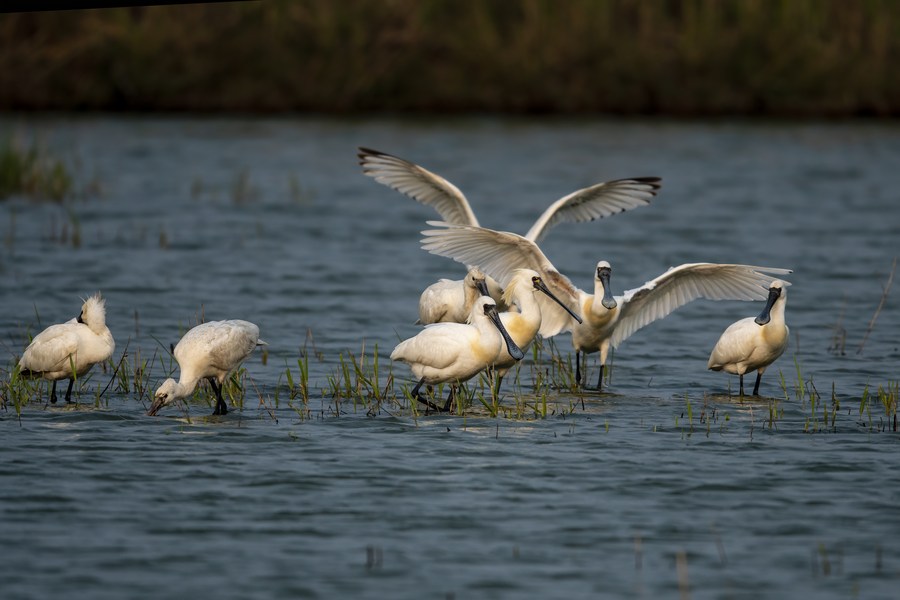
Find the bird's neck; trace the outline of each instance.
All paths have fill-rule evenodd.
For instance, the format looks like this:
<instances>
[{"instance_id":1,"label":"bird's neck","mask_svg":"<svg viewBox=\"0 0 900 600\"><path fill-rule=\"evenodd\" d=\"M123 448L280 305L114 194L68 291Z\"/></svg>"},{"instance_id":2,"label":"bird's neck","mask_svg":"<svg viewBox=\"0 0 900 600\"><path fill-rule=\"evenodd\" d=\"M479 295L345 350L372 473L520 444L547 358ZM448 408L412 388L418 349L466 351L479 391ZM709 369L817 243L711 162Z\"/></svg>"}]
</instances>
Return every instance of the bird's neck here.
<instances>
[{"instance_id":1,"label":"bird's neck","mask_svg":"<svg viewBox=\"0 0 900 600\"><path fill-rule=\"evenodd\" d=\"M774 323L778 325L784 325L785 321L785 308L786 300L780 300L775 302L770 312L770 323Z\"/></svg>"},{"instance_id":2,"label":"bird's neck","mask_svg":"<svg viewBox=\"0 0 900 600\"><path fill-rule=\"evenodd\" d=\"M190 396L196 389L200 378L189 372L182 371L181 375L176 385L176 392L177 396L182 398Z\"/></svg>"}]
</instances>

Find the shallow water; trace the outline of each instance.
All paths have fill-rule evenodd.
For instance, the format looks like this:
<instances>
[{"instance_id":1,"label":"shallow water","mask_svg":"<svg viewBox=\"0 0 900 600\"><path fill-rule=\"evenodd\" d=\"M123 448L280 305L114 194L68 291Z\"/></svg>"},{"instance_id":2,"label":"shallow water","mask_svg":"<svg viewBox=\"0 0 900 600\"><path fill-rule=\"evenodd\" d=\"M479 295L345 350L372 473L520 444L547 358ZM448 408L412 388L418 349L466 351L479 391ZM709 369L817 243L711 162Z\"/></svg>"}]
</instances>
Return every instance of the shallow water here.
<instances>
[{"instance_id":1,"label":"shallow water","mask_svg":"<svg viewBox=\"0 0 900 600\"><path fill-rule=\"evenodd\" d=\"M881 404L859 414L863 388L897 381L899 311L894 289L858 354L897 254L900 127L873 122L827 124L495 119L395 120L101 118L4 118L0 132L38 140L56 155L78 162L78 185L98 180L103 194L61 207L13 198L0 204L0 330L6 370L39 328L77 315L81 296L102 289L118 350L152 360L151 389L166 375L160 356L196 319L245 318L257 323L269 344L266 364L259 353L245 363L253 387L241 409L215 419L203 402L146 418L147 398L110 389L94 401L112 374L98 370L84 384L76 406L25 405L19 418L11 405L0 411L6 453L0 467L0 592L4 598L161 596L278 597L576 597L595 596L745 598L796 596L890 598L900 577L896 433L885 430ZM396 340L414 334L418 291L438 277L461 277L464 267L419 250L419 233L434 213L361 175L354 152L360 144L396 153L447 177L466 192L483 225L522 233L550 201L597 181L630 176L660 175L664 187L652 206L592 224L560 225L541 245L547 255L580 286L588 289L597 259L610 260L616 290L629 289L684 261L736 262L793 268L786 315L793 335L788 352L763 376L762 393L783 399L782 372L789 399L776 403L729 399L737 379L704 369L710 348L729 322L758 313L760 304L696 302L637 333L616 351L609 393L551 397L548 418L492 418L476 408L464 416L420 416L390 403L371 411L326 395L342 354L381 353L382 369ZM285 400L283 372L310 350L310 411L295 411ZM797 366L823 397L814 406L797 396ZM531 393L525 373L519 386L507 382L507 396ZM557 339L558 350L569 353L568 335ZM845 353L832 351L836 331Z\"/></svg>"}]
</instances>

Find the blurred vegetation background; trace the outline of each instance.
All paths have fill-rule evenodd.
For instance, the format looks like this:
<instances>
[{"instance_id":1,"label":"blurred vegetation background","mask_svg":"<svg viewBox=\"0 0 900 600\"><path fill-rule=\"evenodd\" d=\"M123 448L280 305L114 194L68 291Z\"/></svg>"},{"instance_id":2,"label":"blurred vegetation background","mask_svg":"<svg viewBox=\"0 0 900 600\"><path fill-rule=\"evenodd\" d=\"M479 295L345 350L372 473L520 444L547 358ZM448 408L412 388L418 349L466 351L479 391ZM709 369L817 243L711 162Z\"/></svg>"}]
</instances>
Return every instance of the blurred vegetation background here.
<instances>
[{"instance_id":1,"label":"blurred vegetation background","mask_svg":"<svg viewBox=\"0 0 900 600\"><path fill-rule=\"evenodd\" d=\"M0 110L106 110L396 112L613 113L622 114L832 116L896 116L900 110L900 2L888 0L269 0L252 2L0 14Z\"/></svg>"}]
</instances>

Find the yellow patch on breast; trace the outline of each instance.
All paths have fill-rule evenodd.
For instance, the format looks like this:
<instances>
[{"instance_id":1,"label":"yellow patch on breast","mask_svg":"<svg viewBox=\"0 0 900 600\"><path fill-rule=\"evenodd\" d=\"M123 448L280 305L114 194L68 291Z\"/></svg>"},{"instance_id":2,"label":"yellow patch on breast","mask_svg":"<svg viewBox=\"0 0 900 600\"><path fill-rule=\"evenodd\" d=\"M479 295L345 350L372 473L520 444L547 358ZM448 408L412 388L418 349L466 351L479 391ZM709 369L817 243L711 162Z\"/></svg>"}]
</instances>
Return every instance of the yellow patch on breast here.
<instances>
[{"instance_id":1,"label":"yellow patch on breast","mask_svg":"<svg viewBox=\"0 0 900 600\"><path fill-rule=\"evenodd\" d=\"M595 314L593 311L594 302L594 298L590 296L584 303L582 310L587 322L594 328L599 328L604 326L612 320L619 308L617 307L611 310L607 309L601 305L599 313Z\"/></svg>"},{"instance_id":2,"label":"yellow patch on breast","mask_svg":"<svg viewBox=\"0 0 900 600\"><path fill-rule=\"evenodd\" d=\"M522 347L530 343L537 333L538 328L519 315L515 315L508 319L504 325L507 331L518 346Z\"/></svg>"}]
</instances>

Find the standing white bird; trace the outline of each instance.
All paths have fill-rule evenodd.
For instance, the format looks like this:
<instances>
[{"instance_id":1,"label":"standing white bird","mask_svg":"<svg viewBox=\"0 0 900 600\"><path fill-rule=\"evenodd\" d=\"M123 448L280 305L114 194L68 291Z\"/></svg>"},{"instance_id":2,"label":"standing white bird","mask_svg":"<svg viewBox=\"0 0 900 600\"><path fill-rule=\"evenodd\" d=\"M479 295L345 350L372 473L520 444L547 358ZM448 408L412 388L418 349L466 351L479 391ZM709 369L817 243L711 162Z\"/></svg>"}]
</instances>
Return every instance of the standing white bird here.
<instances>
[{"instance_id":1,"label":"standing white bird","mask_svg":"<svg viewBox=\"0 0 900 600\"><path fill-rule=\"evenodd\" d=\"M480 227L458 226L432 221L428 224L442 228L423 231L422 247L432 253L452 258L463 263L477 263L487 273L503 284L507 283L517 268L529 268L538 272L551 290L584 320L580 324L549 301L541 298L542 321L539 333L546 338L565 331L572 331L572 342L576 352L576 380L581 383L580 353L600 352L600 373L598 389L602 387L603 371L609 348L614 348L638 330L698 297L713 300L763 300L772 274L788 274L791 270L735 264L691 263L672 268L638 288L626 291L623 296L612 297L610 289L611 265L605 261L598 262L595 272L595 286L593 294L579 289L553 266L534 241L509 232L500 232Z\"/></svg>"},{"instance_id":2,"label":"standing white bird","mask_svg":"<svg viewBox=\"0 0 900 600\"><path fill-rule=\"evenodd\" d=\"M539 290L561 307L577 322L581 324L581 317L576 314L550 291L536 271L529 269L517 269L504 290L504 300L512 310L500 313L500 319L515 344L524 352L532 342L541 327L542 317L540 306L537 298ZM500 352L493 365L496 375L496 388L498 392L503 377L518 360L509 353L504 347Z\"/></svg>"},{"instance_id":3,"label":"standing white bird","mask_svg":"<svg viewBox=\"0 0 900 600\"><path fill-rule=\"evenodd\" d=\"M404 159L360 146L358 155L364 173L379 182L408 196L422 204L433 207L445 222L458 225L479 227L479 223L465 196L457 187L442 177ZM551 228L562 222L582 222L600 219L628 210L649 204L661 186L661 179L653 177L641 177L600 183L575 191L551 204L539 217L525 235L526 239L539 242ZM455 286L454 296L461 297L465 281L444 279L438 283L443 291ZM486 281L490 294L502 309L501 287L489 276ZM428 314L430 304L429 287L420 298L420 322L424 324L436 322L422 319L423 309ZM453 311L461 324L468 315L468 309ZM435 313L448 315L435 309Z\"/></svg>"},{"instance_id":4,"label":"standing white bird","mask_svg":"<svg viewBox=\"0 0 900 600\"><path fill-rule=\"evenodd\" d=\"M507 351L514 360L519 360L525 355L511 338L502 323L494 300L487 295L477 299L470 313L470 324L440 323L428 325L415 336L399 343L391 353L390 360L407 362L418 381L411 393L418 401L438 411L447 412L454 398L457 385L473 377L486 368L493 364L505 343ZM451 381L450 394L444 406L439 407L418 393L423 384L432 385Z\"/></svg>"},{"instance_id":5,"label":"standing white bird","mask_svg":"<svg viewBox=\"0 0 900 600\"><path fill-rule=\"evenodd\" d=\"M53 382L51 392L50 403L57 402L56 389L57 380L69 379L65 400L71 403L71 392L75 379L84 375L96 364L107 360L115 350L115 342L105 322L105 301L98 292L84 301L80 315L76 318L64 323L52 325L36 336L25 350L18 364L24 377L40 377Z\"/></svg>"},{"instance_id":6,"label":"standing white bird","mask_svg":"<svg viewBox=\"0 0 900 600\"><path fill-rule=\"evenodd\" d=\"M759 316L744 318L733 323L722 334L711 353L708 363L708 369L736 374L740 376L740 395L744 396L743 379L744 374L756 370L757 374L753 395L758 395L761 377L766 368L782 355L787 346L789 338L789 329L785 322L786 290L786 282L777 279L771 282L765 307Z\"/></svg>"},{"instance_id":7,"label":"standing white bird","mask_svg":"<svg viewBox=\"0 0 900 600\"><path fill-rule=\"evenodd\" d=\"M200 379L207 378L214 391L218 400L213 415L225 415L229 411L222 395L222 387L228 374L238 368L257 346L267 344L259 338L259 329L257 325L243 320L208 321L196 326L188 331L174 348L174 356L180 367L180 377L178 382L171 378L166 379L157 390L152 404L147 414L153 416L163 407L194 392Z\"/></svg>"}]
</instances>

